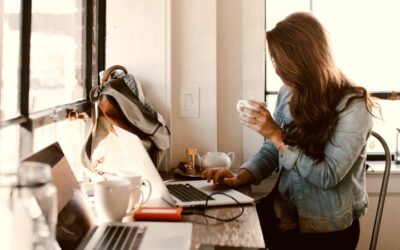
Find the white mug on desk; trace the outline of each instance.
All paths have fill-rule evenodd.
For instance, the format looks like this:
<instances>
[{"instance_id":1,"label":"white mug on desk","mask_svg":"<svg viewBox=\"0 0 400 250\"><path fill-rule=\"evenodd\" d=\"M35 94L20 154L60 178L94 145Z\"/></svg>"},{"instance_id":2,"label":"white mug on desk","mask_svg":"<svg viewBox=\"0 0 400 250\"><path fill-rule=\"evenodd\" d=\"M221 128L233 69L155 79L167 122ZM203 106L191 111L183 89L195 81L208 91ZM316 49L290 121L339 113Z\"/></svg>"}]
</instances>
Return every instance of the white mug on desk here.
<instances>
[{"instance_id":1,"label":"white mug on desk","mask_svg":"<svg viewBox=\"0 0 400 250\"><path fill-rule=\"evenodd\" d=\"M143 201L143 194L140 188L132 187L129 181L125 180L106 180L95 183L95 205L97 214L101 220L106 221L121 221L124 216L132 214L135 210L135 205L138 204L137 208L141 208ZM136 202L130 202L131 196ZM135 192L138 195L132 196Z\"/></svg>"},{"instance_id":2,"label":"white mug on desk","mask_svg":"<svg viewBox=\"0 0 400 250\"><path fill-rule=\"evenodd\" d=\"M144 179L142 174L138 172L130 171L119 171L118 174L119 177L126 180L130 182L132 187L135 187L141 189L144 194L146 194L143 198L143 203L147 202L151 196L152 192L152 186L150 182L146 179ZM137 198L135 201L134 197L131 197L131 202L137 203ZM143 183L147 188L146 192L143 191ZM135 193L134 196L138 197ZM138 193L138 190L134 191Z\"/></svg>"}]
</instances>

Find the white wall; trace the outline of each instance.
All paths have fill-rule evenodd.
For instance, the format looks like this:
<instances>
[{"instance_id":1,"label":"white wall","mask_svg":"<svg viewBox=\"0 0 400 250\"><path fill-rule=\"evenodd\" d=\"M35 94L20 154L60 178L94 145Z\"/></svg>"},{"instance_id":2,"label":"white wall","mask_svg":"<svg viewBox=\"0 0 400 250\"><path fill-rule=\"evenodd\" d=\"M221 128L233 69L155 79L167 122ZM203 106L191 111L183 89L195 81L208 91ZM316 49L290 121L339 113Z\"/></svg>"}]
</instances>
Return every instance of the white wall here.
<instances>
[{"instance_id":1,"label":"white wall","mask_svg":"<svg viewBox=\"0 0 400 250\"><path fill-rule=\"evenodd\" d=\"M169 85L167 66L169 68L167 44L168 39L167 26L168 21L167 16L169 9L166 1L154 0L108 0L107 5L106 28L106 67L118 64L125 66L135 77L141 81L145 95L155 107L157 111L161 113L169 124ZM168 158L163 162L163 167L167 166Z\"/></svg>"},{"instance_id":2,"label":"white wall","mask_svg":"<svg viewBox=\"0 0 400 250\"><path fill-rule=\"evenodd\" d=\"M171 97L172 109L170 110L171 114L172 148L172 160L171 165L175 167L178 161L185 160L185 149L188 147L196 147L201 152L207 148L210 150L216 150L217 138L217 95L216 91L217 85L217 19L216 15L217 7L215 0L172 0L171 31ZM199 117L187 118L180 117L180 88L183 86L189 86L198 87L200 92L199 113Z\"/></svg>"},{"instance_id":3,"label":"white wall","mask_svg":"<svg viewBox=\"0 0 400 250\"><path fill-rule=\"evenodd\" d=\"M262 144L262 138L252 131L243 128L238 120L235 107L237 99L264 99L264 0L163 0L116 0L107 2L107 18L106 65L121 64L142 81L146 95L167 120L171 131L171 147L164 167L170 168L176 166L179 161L185 160L185 148L196 147L201 154L207 151L233 151L237 154L236 166L248 158ZM180 89L187 86L198 88L200 93L199 112L198 117L182 117L180 113Z\"/></svg>"},{"instance_id":4,"label":"white wall","mask_svg":"<svg viewBox=\"0 0 400 250\"><path fill-rule=\"evenodd\" d=\"M167 101L166 70L167 65L166 58L166 5L165 1L155 0L109 0L107 3L107 12L106 54L106 67L118 64L125 66L128 70L142 82L146 97L150 99L152 103L161 113L166 114Z\"/></svg>"}]
</instances>

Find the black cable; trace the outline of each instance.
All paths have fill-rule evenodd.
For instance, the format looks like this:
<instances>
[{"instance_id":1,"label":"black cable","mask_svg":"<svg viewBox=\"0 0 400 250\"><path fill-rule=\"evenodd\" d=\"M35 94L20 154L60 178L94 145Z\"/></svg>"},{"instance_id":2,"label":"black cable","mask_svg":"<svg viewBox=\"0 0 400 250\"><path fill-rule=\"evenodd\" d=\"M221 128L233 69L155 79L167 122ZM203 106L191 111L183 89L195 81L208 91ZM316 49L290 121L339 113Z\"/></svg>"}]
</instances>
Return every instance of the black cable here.
<instances>
[{"instance_id":1,"label":"black cable","mask_svg":"<svg viewBox=\"0 0 400 250\"><path fill-rule=\"evenodd\" d=\"M209 215L204 212L203 213L197 212L191 209L190 210L186 209L185 208L182 212L183 215L197 215L213 219L218 221L225 222L230 222L237 219L238 218L244 213L244 206L235 198L225 193L221 192L214 192L210 194L209 194L206 199L205 208L208 208L208 202L212 197L213 196L217 194L224 195L230 198L236 202L240 207L241 208L241 212L239 214L227 219L221 218L215 216Z\"/></svg>"}]
</instances>

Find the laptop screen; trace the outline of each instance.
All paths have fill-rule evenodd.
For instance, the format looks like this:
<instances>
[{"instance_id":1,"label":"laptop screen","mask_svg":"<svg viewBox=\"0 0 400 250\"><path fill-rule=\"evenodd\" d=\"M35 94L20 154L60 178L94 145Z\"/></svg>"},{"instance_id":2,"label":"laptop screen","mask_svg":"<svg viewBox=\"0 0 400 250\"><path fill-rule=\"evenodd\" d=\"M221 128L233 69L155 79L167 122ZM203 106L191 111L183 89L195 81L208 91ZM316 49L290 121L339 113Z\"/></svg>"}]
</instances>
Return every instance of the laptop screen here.
<instances>
[{"instance_id":1,"label":"laptop screen","mask_svg":"<svg viewBox=\"0 0 400 250\"><path fill-rule=\"evenodd\" d=\"M57 189L58 205L58 214L56 232L57 241L62 249L75 249L80 242L90 229L94 222L92 213L88 204L80 190L79 185L59 144L57 142L22 160L25 161L31 161L45 163L49 164L52 169L53 182Z\"/></svg>"}]
</instances>

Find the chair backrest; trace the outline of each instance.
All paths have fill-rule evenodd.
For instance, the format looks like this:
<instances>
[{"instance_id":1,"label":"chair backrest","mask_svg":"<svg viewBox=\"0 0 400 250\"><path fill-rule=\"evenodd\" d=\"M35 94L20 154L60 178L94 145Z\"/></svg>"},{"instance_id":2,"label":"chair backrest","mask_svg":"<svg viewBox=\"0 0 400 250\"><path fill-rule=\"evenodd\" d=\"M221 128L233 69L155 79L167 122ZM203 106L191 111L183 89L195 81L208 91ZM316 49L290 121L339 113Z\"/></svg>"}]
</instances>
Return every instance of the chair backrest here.
<instances>
[{"instance_id":1,"label":"chair backrest","mask_svg":"<svg viewBox=\"0 0 400 250\"><path fill-rule=\"evenodd\" d=\"M391 156L390 151L386 142L379 134L373 131L372 131L371 135L375 137L382 145L385 153L385 166L380 193L378 201L377 210L373 227L372 236L370 244L370 250L375 250L376 248L379 232L382 217L383 211L386 195L388 184L390 174L391 162Z\"/></svg>"}]
</instances>

